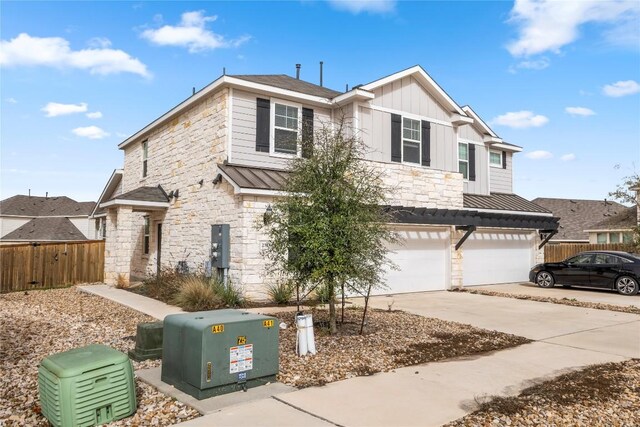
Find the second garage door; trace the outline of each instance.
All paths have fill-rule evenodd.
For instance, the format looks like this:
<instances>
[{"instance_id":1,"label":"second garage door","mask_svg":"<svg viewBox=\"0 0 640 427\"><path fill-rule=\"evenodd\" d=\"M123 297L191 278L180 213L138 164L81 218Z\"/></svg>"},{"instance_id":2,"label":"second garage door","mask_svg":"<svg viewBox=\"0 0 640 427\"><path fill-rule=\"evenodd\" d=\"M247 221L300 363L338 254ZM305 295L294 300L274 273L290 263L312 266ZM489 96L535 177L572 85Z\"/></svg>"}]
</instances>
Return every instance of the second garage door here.
<instances>
[{"instance_id":1,"label":"second garage door","mask_svg":"<svg viewBox=\"0 0 640 427\"><path fill-rule=\"evenodd\" d=\"M528 274L534 262L534 235L529 232L481 232L475 231L462 246L463 254L463 285L467 286L528 281Z\"/></svg>"},{"instance_id":2,"label":"second garage door","mask_svg":"<svg viewBox=\"0 0 640 427\"><path fill-rule=\"evenodd\" d=\"M449 257L449 234L448 229L438 229L416 228L398 230L403 243L392 246L388 257L397 265L398 270L387 270L386 276L387 288L374 290L374 294L400 293L439 290L446 289L450 262Z\"/></svg>"}]
</instances>

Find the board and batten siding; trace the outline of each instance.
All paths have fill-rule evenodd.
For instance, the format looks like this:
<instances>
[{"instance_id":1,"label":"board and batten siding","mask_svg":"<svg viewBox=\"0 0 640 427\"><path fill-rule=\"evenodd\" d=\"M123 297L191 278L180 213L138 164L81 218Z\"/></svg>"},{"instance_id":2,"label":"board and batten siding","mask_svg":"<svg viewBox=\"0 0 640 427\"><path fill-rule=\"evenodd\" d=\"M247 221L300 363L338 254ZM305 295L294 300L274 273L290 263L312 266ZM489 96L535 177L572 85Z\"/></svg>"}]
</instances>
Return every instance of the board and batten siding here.
<instances>
[{"instance_id":1,"label":"board and batten siding","mask_svg":"<svg viewBox=\"0 0 640 427\"><path fill-rule=\"evenodd\" d=\"M441 106L433 96L428 93L414 77L409 76L382 86L374 90L375 98L371 101L372 105L388 108L435 119L449 122L451 119L451 113Z\"/></svg>"},{"instance_id":2,"label":"board and batten siding","mask_svg":"<svg viewBox=\"0 0 640 427\"><path fill-rule=\"evenodd\" d=\"M506 168L494 167L490 167L490 191L500 193L513 193L513 188L512 186L513 154L508 152L506 154Z\"/></svg>"},{"instance_id":3,"label":"board and batten siding","mask_svg":"<svg viewBox=\"0 0 640 427\"><path fill-rule=\"evenodd\" d=\"M482 194L489 195L488 158L488 152L487 147L483 144L475 144L475 181L468 180L464 182L463 189L463 193L478 194Z\"/></svg>"},{"instance_id":4,"label":"board and batten siding","mask_svg":"<svg viewBox=\"0 0 640 427\"><path fill-rule=\"evenodd\" d=\"M287 164L286 158L272 156L267 152L260 152L256 151L256 120L257 98L261 96L244 91L234 89L232 95L232 123L231 130L232 136L231 159L233 164L255 167L282 169L286 168ZM329 124L331 119L331 114L330 110L317 107L313 107L302 105L304 107L314 109L314 129L317 130L321 129L323 125ZM274 126L271 122L269 126Z\"/></svg>"},{"instance_id":5,"label":"board and batten siding","mask_svg":"<svg viewBox=\"0 0 640 427\"><path fill-rule=\"evenodd\" d=\"M458 137L461 139L474 141L479 142L483 142L483 135L476 130L472 125L463 125L458 128Z\"/></svg>"},{"instance_id":6,"label":"board and batten siding","mask_svg":"<svg viewBox=\"0 0 640 427\"><path fill-rule=\"evenodd\" d=\"M387 162L391 162L391 114L386 112L372 109L361 105L359 109L360 135L367 149L365 158L369 160ZM457 172L457 148L455 130L451 127L431 122L431 161L430 168Z\"/></svg>"}]
</instances>

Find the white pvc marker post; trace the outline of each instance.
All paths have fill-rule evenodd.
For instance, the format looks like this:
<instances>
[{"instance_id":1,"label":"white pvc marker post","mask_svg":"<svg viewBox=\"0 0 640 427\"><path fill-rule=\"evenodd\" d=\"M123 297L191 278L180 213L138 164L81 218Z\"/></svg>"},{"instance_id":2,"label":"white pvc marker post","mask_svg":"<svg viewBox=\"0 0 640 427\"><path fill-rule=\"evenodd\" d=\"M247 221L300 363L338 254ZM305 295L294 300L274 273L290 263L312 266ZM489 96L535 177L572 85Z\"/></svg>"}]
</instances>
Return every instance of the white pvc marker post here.
<instances>
[{"instance_id":1,"label":"white pvc marker post","mask_svg":"<svg viewBox=\"0 0 640 427\"><path fill-rule=\"evenodd\" d=\"M312 315L310 314L305 316L305 323L307 339L308 352L313 355L317 354L316 353L315 339L314 335L313 322Z\"/></svg>"},{"instance_id":2,"label":"white pvc marker post","mask_svg":"<svg viewBox=\"0 0 640 427\"><path fill-rule=\"evenodd\" d=\"M305 356L308 352L307 338L306 325L306 316L302 315L296 316L297 336L297 341L298 343L297 348L299 356Z\"/></svg>"}]
</instances>

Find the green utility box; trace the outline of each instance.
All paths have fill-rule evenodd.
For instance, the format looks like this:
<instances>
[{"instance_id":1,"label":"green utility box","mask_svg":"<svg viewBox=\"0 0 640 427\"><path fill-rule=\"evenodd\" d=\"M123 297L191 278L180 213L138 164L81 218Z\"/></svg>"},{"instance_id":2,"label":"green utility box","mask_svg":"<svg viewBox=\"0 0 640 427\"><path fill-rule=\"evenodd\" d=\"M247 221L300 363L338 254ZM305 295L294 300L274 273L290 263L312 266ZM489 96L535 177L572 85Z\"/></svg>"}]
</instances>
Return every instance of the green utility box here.
<instances>
[{"instance_id":1,"label":"green utility box","mask_svg":"<svg viewBox=\"0 0 640 427\"><path fill-rule=\"evenodd\" d=\"M42 360L38 372L38 381L42 413L53 426L91 426L103 424L129 416L136 411L136 399L132 365L126 355L105 345L93 344L88 346L52 355Z\"/></svg>"},{"instance_id":2,"label":"green utility box","mask_svg":"<svg viewBox=\"0 0 640 427\"><path fill-rule=\"evenodd\" d=\"M148 323L137 323L136 344L134 349L129 351L129 357L136 361L140 361L150 359L158 359L162 357L163 322L152 322Z\"/></svg>"},{"instance_id":3,"label":"green utility box","mask_svg":"<svg viewBox=\"0 0 640 427\"><path fill-rule=\"evenodd\" d=\"M213 396L253 387L274 381L279 369L279 340L278 319L271 317L230 309L170 315L164 318L163 345L163 355L161 377L163 381L198 399L202 399Z\"/></svg>"}]
</instances>

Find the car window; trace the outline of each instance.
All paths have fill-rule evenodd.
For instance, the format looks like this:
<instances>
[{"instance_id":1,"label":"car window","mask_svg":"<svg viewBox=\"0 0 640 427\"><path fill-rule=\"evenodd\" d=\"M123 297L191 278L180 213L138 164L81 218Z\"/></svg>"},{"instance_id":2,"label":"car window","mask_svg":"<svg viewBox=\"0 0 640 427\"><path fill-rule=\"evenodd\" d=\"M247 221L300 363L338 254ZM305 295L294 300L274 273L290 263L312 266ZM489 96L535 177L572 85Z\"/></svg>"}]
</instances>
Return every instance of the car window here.
<instances>
[{"instance_id":1,"label":"car window","mask_svg":"<svg viewBox=\"0 0 640 427\"><path fill-rule=\"evenodd\" d=\"M575 256L566 260L567 263L576 264L586 264L590 263L592 255L593 254L581 254L576 256Z\"/></svg>"},{"instance_id":2,"label":"car window","mask_svg":"<svg viewBox=\"0 0 640 427\"><path fill-rule=\"evenodd\" d=\"M618 264L622 262L620 258L616 256L607 254L596 254L593 263L596 264Z\"/></svg>"}]
</instances>

